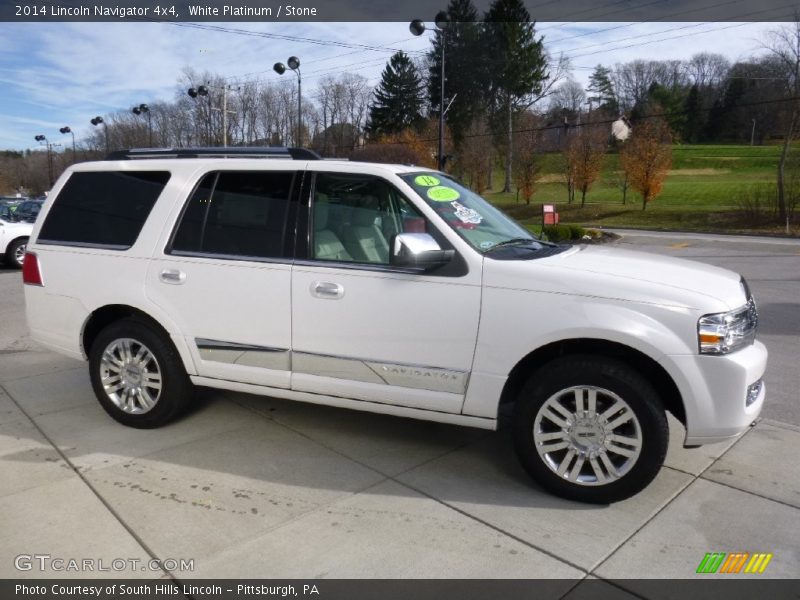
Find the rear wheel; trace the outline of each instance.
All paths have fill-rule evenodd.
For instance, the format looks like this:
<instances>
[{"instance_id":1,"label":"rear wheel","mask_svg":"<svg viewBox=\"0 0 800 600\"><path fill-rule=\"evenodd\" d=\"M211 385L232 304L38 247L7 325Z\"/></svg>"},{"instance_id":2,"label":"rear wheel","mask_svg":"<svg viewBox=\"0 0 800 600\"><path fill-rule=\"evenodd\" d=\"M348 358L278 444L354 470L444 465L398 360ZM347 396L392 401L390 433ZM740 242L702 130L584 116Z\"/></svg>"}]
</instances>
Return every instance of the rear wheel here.
<instances>
[{"instance_id":1,"label":"rear wheel","mask_svg":"<svg viewBox=\"0 0 800 600\"><path fill-rule=\"evenodd\" d=\"M101 405L114 419L128 426L140 428L153 428L167 423L181 414L188 407L194 390L177 351L167 336L144 322L136 319L127 318L111 324L101 331L93 343L90 352L90 373L93 389Z\"/></svg>"},{"instance_id":2,"label":"rear wheel","mask_svg":"<svg viewBox=\"0 0 800 600\"><path fill-rule=\"evenodd\" d=\"M6 250L5 257L5 263L10 266L15 268L22 269L23 263L28 241L26 237L21 239L17 239L10 243Z\"/></svg>"},{"instance_id":3,"label":"rear wheel","mask_svg":"<svg viewBox=\"0 0 800 600\"><path fill-rule=\"evenodd\" d=\"M562 497L592 503L610 503L630 497L645 488L659 471L665 458L668 441L668 427L664 410L659 397L648 381L625 363L603 357L575 355L557 359L533 374L521 391L515 408L514 437L516 451L527 472L543 487Z\"/></svg>"}]
</instances>

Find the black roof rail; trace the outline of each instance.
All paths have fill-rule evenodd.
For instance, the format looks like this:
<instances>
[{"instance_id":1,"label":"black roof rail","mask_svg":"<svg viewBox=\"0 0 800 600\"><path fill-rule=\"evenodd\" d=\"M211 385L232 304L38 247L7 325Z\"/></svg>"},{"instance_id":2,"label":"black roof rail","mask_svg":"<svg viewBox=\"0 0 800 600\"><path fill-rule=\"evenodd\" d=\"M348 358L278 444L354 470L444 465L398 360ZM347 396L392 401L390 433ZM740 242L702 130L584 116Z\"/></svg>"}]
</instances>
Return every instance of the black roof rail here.
<instances>
[{"instance_id":1,"label":"black roof rail","mask_svg":"<svg viewBox=\"0 0 800 600\"><path fill-rule=\"evenodd\" d=\"M314 151L306 148L282 147L237 147L166 148L135 148L110 152L104 160L120 160L166 158L290 158L294 160L321 160L321 156Z\"/></svg>"}]
</instances>

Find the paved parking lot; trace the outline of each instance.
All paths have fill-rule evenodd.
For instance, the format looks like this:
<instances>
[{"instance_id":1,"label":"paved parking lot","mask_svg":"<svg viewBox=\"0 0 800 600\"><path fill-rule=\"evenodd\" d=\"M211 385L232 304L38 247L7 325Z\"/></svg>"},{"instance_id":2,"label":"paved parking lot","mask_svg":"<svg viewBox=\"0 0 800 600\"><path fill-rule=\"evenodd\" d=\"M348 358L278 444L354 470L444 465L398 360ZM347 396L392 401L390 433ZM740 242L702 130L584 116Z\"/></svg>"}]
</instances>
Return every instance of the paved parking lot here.
<instances>
[{"instance_id":1,"label":"paved parking lot","mask_svg":"<svg viewBox=\"0 0 800 600\"><path fill-rule=\"evenodd\" d=\"M666 466L650 487L636 497L611 506L591 506L560 500L539 490L518 466L506 430L495 433L212 390L201 390L193 413L171 426L150 432L125 428L107 417L92 395L85 365L40 349L26 337L19 272L0 271L0 578L64 576L62 572L16 571L13 558L21 554L44 553L63 558L194 559L193 573L121 571L124 577L401 578L691 578L706 552L768 552L774 555L763 577L797 577L800 563L800 387L800 241L627 233L618 244L707 262L739 270L747 278L759 303L762 340L769 346L768 399L761 422L734 443L683 450L681 425L672 422L672 443Z\"/></svg>"}]
</instances>

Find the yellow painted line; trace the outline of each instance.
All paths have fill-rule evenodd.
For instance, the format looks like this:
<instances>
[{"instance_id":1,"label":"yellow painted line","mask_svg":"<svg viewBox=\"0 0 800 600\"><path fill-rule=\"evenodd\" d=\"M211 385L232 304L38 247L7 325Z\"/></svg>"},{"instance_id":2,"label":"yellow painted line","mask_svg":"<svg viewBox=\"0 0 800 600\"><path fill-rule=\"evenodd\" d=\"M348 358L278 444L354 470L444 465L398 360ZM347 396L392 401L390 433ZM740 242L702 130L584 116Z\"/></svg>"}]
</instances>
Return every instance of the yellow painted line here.
<instances>
[{"instance_id":1,"label":"yellow painted line","mask_svg":"<svg viewBox=\"0 0 800 600\"><path fill-rule=\"evenodd\" d=\"M669 246L669 248L676 249L686 248L691 246L691 244L686 242L679 242L681 243L676 243Z\"/></svg>"}]
</instances>

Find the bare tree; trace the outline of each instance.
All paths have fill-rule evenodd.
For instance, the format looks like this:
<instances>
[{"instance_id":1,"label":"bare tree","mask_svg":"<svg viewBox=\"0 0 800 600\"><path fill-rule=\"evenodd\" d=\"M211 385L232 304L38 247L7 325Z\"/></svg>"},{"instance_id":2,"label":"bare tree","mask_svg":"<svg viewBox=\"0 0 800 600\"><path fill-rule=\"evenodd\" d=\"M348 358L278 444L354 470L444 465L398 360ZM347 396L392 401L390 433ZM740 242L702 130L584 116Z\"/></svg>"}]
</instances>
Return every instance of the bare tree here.
<instances>
[{"instance_id":1,"label":"bare tree","mask_svg":"<svg viewBox=\"0 0 800 600\"><path fill-rule=\"evenodd\" d=\"M623 110L630 110L635 106L645 101L652 85L658 82L659 72L664 70L659 67L658 61L635 60L630 62L615 65L614 72L614 86L618 93L620 105Z\"/></svg>"},{"instance_id":2,"label":"bare tree","mask_svg":"<svg viewBox=\"0 0 800 600\"><path fill-rule=\"evenodd\" d=\"M730 62L722 55L714 53L702 52L692 56L686 64L686 71L689 78L693 84L698 86L698 89L702 89L719 86L724 80L730 68Z\"/></svg>"},{"instance_id":3,"label":"bare tree","mask_svg":"<svg viewBox=\"0 0 800 600\"><path fill-rule=\"evenodd\" d=\"M525 112L517 119L521 129L514 138L515 144L513 159L513 171L514 183L525 201L526 205L529 204L536 190L537 178L540 167L540 160L539 151L541 147L541 132L537 127L540 123L540 119L534 114L530 112Z\"/></svg>"},{"instance_id":4,"label":"bare tree","mask_svg":"<svg viewBox=\"0 0 800 600\"><path fill-rule=\"evenodd\" d=\"M580 112L586 101L586 95L581 85L572 78L566 80L554 90L550 97L549 106L551 110L566 110L574 114Z\"/></svg>"}]
</instances>

